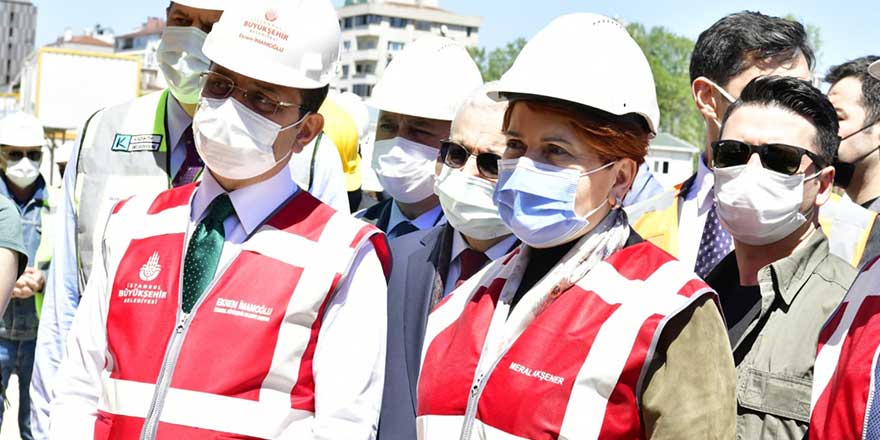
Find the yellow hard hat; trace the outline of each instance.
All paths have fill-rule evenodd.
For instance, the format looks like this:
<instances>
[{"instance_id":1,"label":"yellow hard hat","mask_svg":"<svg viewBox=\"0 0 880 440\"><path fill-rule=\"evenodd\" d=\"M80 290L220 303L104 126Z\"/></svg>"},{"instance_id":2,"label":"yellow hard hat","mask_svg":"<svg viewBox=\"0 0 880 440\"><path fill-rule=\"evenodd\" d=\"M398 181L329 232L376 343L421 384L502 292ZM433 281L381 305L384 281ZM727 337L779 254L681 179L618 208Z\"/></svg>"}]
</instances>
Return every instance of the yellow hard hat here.
<instances>
[{"instance_id":1,"label":"yellow hard hat","mask_svg":"<svg viewBox=\"0 0 880 440\"><path fill-rule=\"evenodd\" d=\"M336 145L341 158L347 191L355 191L361 187L361 177L359 147L359 137L358 128L353 118L341 107L330 98L327 98L318 112L324 117L325 122L323 131Z\"/></svg>"}]
</instances>

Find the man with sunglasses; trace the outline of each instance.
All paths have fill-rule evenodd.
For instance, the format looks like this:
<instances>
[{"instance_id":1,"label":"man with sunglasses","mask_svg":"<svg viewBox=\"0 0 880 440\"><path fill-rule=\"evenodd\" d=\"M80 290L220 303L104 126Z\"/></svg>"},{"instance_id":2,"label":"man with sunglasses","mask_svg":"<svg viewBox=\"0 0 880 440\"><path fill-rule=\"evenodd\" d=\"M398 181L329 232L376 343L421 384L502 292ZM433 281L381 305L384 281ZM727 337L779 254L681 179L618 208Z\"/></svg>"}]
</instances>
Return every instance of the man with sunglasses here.
<instances>
[{"instance_id":1,"label":"man with sunglasses","mask_svg":"<svg viewBox=\"0 0 880 440\"><path fill-rule=\"evenodd\" d=\"M809 406L816 346L820 329L854 278L855 269L830 251L829 242L819 223L819 209L830 199L834 175L833 161L839 144L837 117L831 104L820 91L804 81L789 77L770 76L755 79L744 88L739 99L725 113L719 140L712 145L715 180L714 193L719 221L732 236L735 249L719 263L705 280L717 291L726 320L738 376L737 398L738 406L737 438L802 439L807 429L810 413Z\"/></svg>"},{"instance_id":2,"label":"man with sunglasses","mask_svg":"<svg viewBox=\"0 0 880 440\"><path fill-rule=\"evenodd\" d=\"M384 378L386 327L386 272L391 270L385 237L379 230L320 202L293 183L288 161L321 133L324 121L318 110L326 97L338 57L340 29L335 9L329 0L254 0L230 6L205 40L204 53L211 61L193 124L195 144L207 170L200 182L165 191L156 196L136 196L115 205L105 227L93 271L68 340L69 355L62 364L52 407L52 438L153 439L228 438L374 439Z\"/></svg>"},{"instance_id":3,"label":"man with sunglasses","mask_svg":"<svg viewBox=\"0 0 880 440\"><path fill-rule=\"evenodd\" d=\"M694 101L706 124L704 153L699 159L697 173L674 189L657 198L626 208L631 222L640 235L694 268L702 278L734 247L729 233L721 227L713 196L715 177L711 166L712 142L718 141L722 117L751 79L766 75L780 75L809 80L815 57L803 26L797 21L746 11L726 16L701 33L696 43L691 60L690 71ZM822 210L822 224L832 243L832 252L856 266L865 258L864 250L869 240L880 240L880 232L874 230L875 214L836 196Z\"/></svg>"},{"instance_id":4,"label":"man with sunglasses","mask_svg":"<svg viewBox=\"0 0 880 440\"><path fill-rule=\"evenodd\" d=\"M360 217L387 232L391 239L416 231L432 228L443 221L443 212L434 191L437 168L437 158L441 142L449 136L450 126L457 108L471 92L482 85L482 78L478 68L464 47L450 39L439 37L426 37L408 44L387 67L368 104L379 109L372 165L383 188L392 197L356 214Z\"/></svg>"},{"instance_id":5,"label":"man with sunglasses","mask_svg":"<svg viewBox=\"0 0 880 440\"><path fill-rule=\"evenodd\" d=\"M38 329L37 296L41 296L45 285L44 271L48 269L51 256L50 234L43 234L44 226L50 219L50 205L49 188L40 173L45 139L43 126L34 116L23 113L13 113L0 121L0 196L14 201L22 223L22 239L25 244L27 268L17 281L9 305L0 322L0 384L5 390L13 372L18 376L19 390L18 422L21 439L32 439L30 424L30 400L28 396ZM0 407L0 421L3 415L3 407Z\"/></svg>"},{"instance_id":6,"label":"man with sunglasses","mask_svg":"<svg viewBox=\"0 0 880 440\"><path fill-rule=\"evenodd\" d=\"M457 113L451 127L450 138L441 142L440 159L442 166L435 189L448 223L394 239L391 244L395 262L389 284L389 304L388 351L380 430L380 439L416 439L415 410L416 387L428 314L440 301L460 284L478 272L490 262L506 255L518 242L501 220L493 196L498 177L498 163L507 145L501 129L507 104L491 100L486 94L487 87L481 87L468 98Z\"/></svg>"}]
</instances>

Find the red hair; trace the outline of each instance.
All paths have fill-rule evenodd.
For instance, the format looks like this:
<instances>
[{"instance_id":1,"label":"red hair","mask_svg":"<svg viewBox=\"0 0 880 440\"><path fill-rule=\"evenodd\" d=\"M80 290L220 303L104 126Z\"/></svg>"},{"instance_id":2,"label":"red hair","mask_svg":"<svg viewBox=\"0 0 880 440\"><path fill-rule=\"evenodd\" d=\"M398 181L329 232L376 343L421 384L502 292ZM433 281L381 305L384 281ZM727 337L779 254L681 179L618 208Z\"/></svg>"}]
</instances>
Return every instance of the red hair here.
<instances>
[{"instance_id":1,"label":"red hair","mask_svg":"<svg viewBox=\"0 0 880 440\"><path fill-rule=\"evenodd\" d=\"M555 99L537 99L529 97L512 101L505 114L503 128L507 131L514 107L518 104L524 105L533 111L547 113L567 119L581 140L594 150L602 160L611 161L626 158L632 159L639 165L644 162L652 135L643 117L636 114L630 114L619 116L586 106Z\"/></svg>"}]
</instances>

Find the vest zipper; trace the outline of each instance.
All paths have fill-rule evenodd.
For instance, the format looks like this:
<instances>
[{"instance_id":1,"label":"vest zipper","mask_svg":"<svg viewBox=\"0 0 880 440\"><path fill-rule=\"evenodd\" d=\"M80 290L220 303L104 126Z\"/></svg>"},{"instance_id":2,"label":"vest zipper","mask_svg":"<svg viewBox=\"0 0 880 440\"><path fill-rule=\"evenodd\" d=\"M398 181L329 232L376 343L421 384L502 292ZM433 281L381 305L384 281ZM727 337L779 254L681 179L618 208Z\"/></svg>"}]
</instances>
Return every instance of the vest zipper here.
<instances>
[{"instance_id":1,"label":"vest zipper","mask_svg":"<svg viewBox=\"0 0 880 440\"><path fill-rule=\"evenodd\" d=\"M465 419L460 438L460 440L470 440L480 397L491 374L512 346L512 342L501 352L486 372L479 376L475 381L470 390L468 403L465 415ZM478 369L479 372L479 364Z\"/></svg>"},{"instance_id":2,"label":"vest zipper","mask_svg":"<svg viewBox=\"0 0 880 440\"><path fill-rule=\"evenodd\" d=\"M862 429L862 440L867 440L867 432L868 422L873 404L875 393L875 385L876 377L874 377L869 383L869 392L866 407L865 416ZM878 361L878 354L880 354L880 347L878 347L874 354L871 373L873 377Z\"/></svg>"},{"instance_id":3,"label":"vest zipper","mask_svg":"<svg viewBox=\"0 0 880 440\"><path fill-rule=\"evenodd\" d=\"M146 417L140 440L155 440L157 433L158 425L165 399L176 365L182 345L192 320L192 316L196 314L204 300L208 297L220 277L237 258L233 257L216 272L214 278L194 305L190 314L183 313L181 308L182 304L183 269L181 266L178 292L179 300L179 305L177 313L178 323L168 343L151 405ZM185 262L188 239L184 243L181 262ZM189 237L189 230L186 236Z\"/></svg>"}]
</instances>

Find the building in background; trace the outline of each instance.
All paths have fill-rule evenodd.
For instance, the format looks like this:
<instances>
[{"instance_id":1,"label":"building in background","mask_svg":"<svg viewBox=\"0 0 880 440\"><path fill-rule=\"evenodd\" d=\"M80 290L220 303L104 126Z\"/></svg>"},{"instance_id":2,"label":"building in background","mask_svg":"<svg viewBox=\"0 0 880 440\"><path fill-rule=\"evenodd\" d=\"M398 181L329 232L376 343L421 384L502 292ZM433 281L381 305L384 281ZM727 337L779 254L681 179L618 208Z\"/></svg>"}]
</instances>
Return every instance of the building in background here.
<instances>
[{"instance_id":1,"label":"building in background","mask_svg":"<svg viewBox=\"0 0 880 440\"><path fill-rule=\"evenodd\" d=\"M650 144L646 161L655 178L667 189L671 188L689 178L695 170L696 157L701 153L698 148L668 133L661 132L654 138Z\"/></svg>"},{"instance_id":2,"label":"building in background","mask_svg":"<svg viewBox=\"0 0 880 440\"><path fill-rule=\"evenodd\" d=\"M410 42L427 35L442 35L468 46L478 46L478 35L482 21L481 17L465 16L441 9L438 0L347 0L344 6L337 9L342 31L338 77L335 87L341 92L349 91L365 98L370 97L374 86L382 75L386 66L393 58L395 53L401 50Z\"/></svg>"},{"instance_id":3,"label":"building in background","mask_svg":"<svg viewBox=\"0 0 880 440\"><path fill-rule=\"evenodd\" d=\"M7 92L10 85L16 81L20 71L22 63L34 50L37 19L37 7L29 0L0 0L0 92Z\"/></svg>"},{"instance_id":4,"label":"building in background","mask_svg":"<svg viewBox=\"0 0 880 440\"><path fill-rule=\"evenodd\" d=\"M94 28L86 29L82 35L74 35L71 29L66 30L63 36L58 38L55 42L47 45L46 47L52 47L62 49L106 53L113 53L115 40L112 29L106 28L99 25Z\"/></svg>"},{"instance_id":5,"label":"building in background","mask_svg":"<svg viewBox=\"0 0 880 440\"><path fill-rule=\"evenodd\" d=\"M145 23L138 29L131 33L117 36L115 40L115 53L122 55L135 55L141 57L142 62L141 81L141 93L148 93L166 88L166 83L159 71L156 53L159 45L162 33L166 25L164 19L150 16Z\"/></svg>"}]
</instances>

